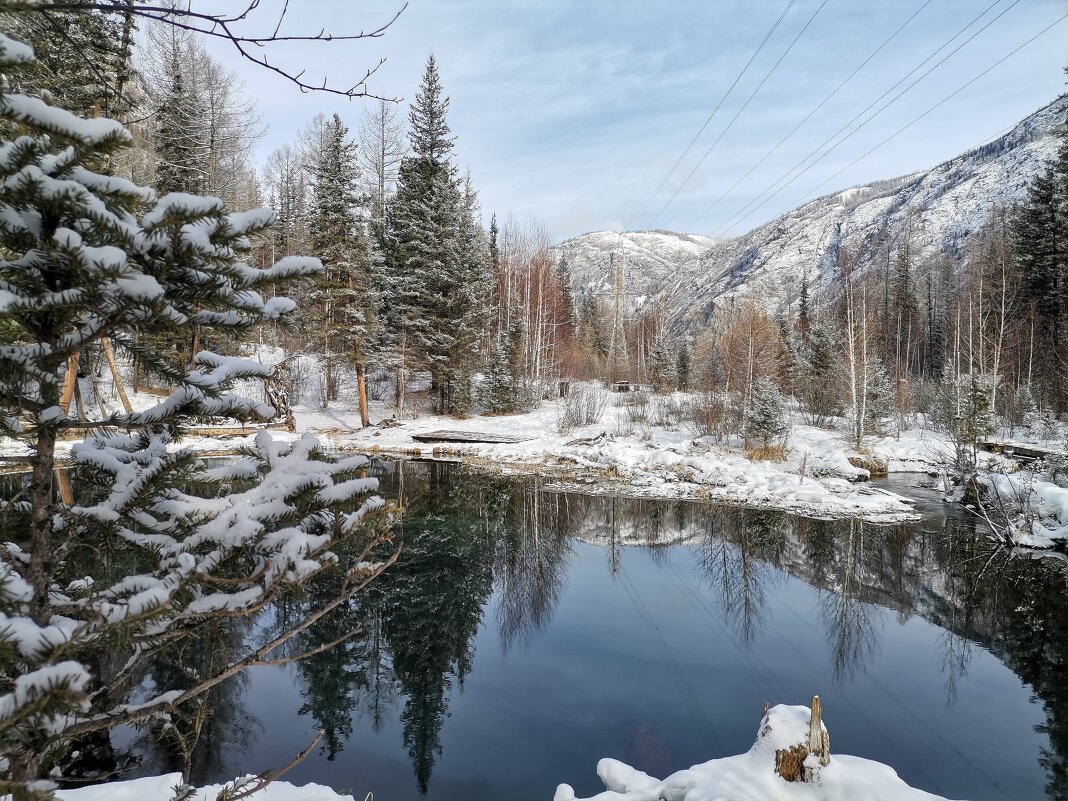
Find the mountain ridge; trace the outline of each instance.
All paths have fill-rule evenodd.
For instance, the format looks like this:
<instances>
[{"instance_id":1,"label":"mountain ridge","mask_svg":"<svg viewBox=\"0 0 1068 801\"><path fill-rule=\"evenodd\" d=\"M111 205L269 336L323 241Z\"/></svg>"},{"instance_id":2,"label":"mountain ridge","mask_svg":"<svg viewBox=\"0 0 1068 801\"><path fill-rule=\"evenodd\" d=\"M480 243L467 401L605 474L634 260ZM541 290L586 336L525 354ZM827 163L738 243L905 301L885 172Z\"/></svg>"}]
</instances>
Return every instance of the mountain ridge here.
<instances>
[{"instance_id":1,"label":"mountain ridge","mask_svg":"<svg viewBox=\"0 0 1068 801\"><path fill-rule=\"evenodd\" d=\"M659 300L677 327L703 325L716 307L732 298L751 296L772 313L797 301L803 275L813 288L833 286L839 278L839 253L854 255L861 273L873 263L874 252L888 241L893 248L908 228L919 261L944 252L960 263L968 237L979 229L993 208L1021 201L1032 178L1054 154L1057 144L1056 132L1068 116L1068 95L1062 95L1023 119L1001 136L923 170L835 190L804 203L735 238L714 240L706 236L658 230L651 232L593 232L566 240L553 248L559 256L567 257L575 297L590 293L603 297L613 293L615 269L609 254L618 253L628 306L635 311ZM686 249L706 243L701 252L684 257Z\"/></svg>"}]
</instances>

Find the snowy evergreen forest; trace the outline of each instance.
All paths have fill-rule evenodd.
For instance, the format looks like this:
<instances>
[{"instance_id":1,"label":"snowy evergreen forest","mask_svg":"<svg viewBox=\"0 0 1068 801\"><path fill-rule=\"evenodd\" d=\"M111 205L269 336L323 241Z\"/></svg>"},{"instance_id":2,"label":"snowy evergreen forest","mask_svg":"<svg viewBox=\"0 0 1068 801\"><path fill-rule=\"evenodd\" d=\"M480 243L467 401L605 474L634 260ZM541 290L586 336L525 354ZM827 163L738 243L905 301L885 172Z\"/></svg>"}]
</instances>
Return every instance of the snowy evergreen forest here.
<instances>
[{"instance_id":1,"label":"snowy evergreen forest","mask_svg":"<svg viewBox=\"0 0 1068 801\"><path fill-rule=\"evenodd\" d=\"M240 49L267 43L233 34L242 17L198 16L180 4L0 2L0 445L29 472L13 496L0 501L0 668L0 797L47 800L63 782L118 777L111 735L123 726L149 732L175 756L184 774L175 799L194 798L188 767L212 712L205 698L246 669L305 663L362 635L365 587L400 585L435 561L439 540L420 542L404 565L399 504L382 499L365 454L440 456L413 444L411 434L442 428L504 446L446 454L630 491L742 503L825 517L916 520L908 499L863 484L928 436L942 449L922 463L947 502L967 504L998 544L1064 552L1068 527L1068 120L1059 124L1057 151L1013 206L992 203L982 228L955 252L931 252L920 225L887 226L861 250L837 252L835 279L772 307L753 296L724 297L699 321L674 315L663 297L632 304L615 256L604 265L605 292L579 285L543 221L481 206L478 181L453 154L466 132L451 128L448 67L429 54L408 106L353 90L306 85L299 71L279 73L292 91L329 91L356 99L348 115L317 114L294 141L256 159L264 129L255 98L204 43L213 34ZM779 727L768 748L819 719L777 706L764 714ZM461 685L480 611L463 609L465 636L440 660L456 663ZM605 769L611 789L661 785L617 762ZM1026 442L1039 452L1024 472L991 454ZM218 798L240 799L281 776L235 778ZM389 631L412 665L422 659L424 642ZM487 572L477 575L483 604L494 583ZM227 445L224 428L245 438Z\"/></svg>"}]
</instances>

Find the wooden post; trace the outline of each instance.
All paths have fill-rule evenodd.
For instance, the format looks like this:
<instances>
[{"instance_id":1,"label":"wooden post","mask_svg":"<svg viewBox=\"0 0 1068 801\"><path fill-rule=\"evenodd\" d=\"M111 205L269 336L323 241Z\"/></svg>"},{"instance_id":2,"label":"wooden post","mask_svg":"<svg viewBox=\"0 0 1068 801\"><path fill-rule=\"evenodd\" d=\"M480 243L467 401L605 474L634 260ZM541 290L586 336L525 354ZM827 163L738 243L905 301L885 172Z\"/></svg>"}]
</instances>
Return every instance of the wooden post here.
<instances>
[{"instance_id":1,"label":"wooden post","mask_svg":"<svg viewBox=\"0 0 1068 801\"><path fill-rule=\"evenodd\" d=\"M815 695L812 699L811 707L808 750L809 754L816 755L822 766L828 766L830 759L830 750L829 735L823 727L821 702L819 696ZM806 781L812 781L812 769L806 767Z\"/></svg>"},{"instance_id":2,"label":"wooden post","mask_svg":"<svg viewBox=\"0 0 1068 801\"><path fill-rule=\"evenodd\" d=\"M109 340L105 337L101 339L101 344L110 368L116 388L123 406L127 413L132 413L132 407L125 391L123 385Z\"/></svg>"},{"instance_id":3,"label":"wooden post","mask_svg":"<svg viewBox=\"0 0 1068 801\"><path fill-rule=\"evenodd\" d=\"M78 366L80 361L80 353L76 352L68 359L66 372L62 386L59 402L59 405L65 415L68 413L77 381Z\"/></svg>"},{"instance_id":4,"label":"wooden post","mask_svg":"<svg viewBox=\"0 0 1068 801\"><path fill-rule=\"evenodd\" d=\"M76 406L78 420L84 423L87 419L84 407L80 384L76 379L73 385L74 389L73 393Z\"/></svg>"},{"instance_id":5,"label":"wooden post","mask_svg":"<svg viewBox=\"0 0 1068 801\"><path fill-rule=\"evenodd\" d=\"M94 395L100 415L101 420L107 419L108 414L100 391L96 373L94 370L91 376L91 383Z\"/></svg>"}]
</instances>

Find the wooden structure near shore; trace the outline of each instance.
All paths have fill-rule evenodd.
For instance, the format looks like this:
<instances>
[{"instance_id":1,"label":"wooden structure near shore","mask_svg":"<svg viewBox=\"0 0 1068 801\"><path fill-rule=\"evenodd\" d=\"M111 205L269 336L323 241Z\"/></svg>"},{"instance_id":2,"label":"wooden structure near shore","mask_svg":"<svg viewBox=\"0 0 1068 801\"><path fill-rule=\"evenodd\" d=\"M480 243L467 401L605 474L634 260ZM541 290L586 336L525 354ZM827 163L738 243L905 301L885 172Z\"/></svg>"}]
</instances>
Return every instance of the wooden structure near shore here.
<instances>
[{"instance_id":1,"label":"wooden structure near shore","mask_svg":"<svg viewBox=\"0 0 1068 801\"><path fill-rule=\"evenodd\" d=\"M775 772L787 782L812 782L816 771L808 757L813 756L820 766L827 766L830 761L830 741L828 733L822 724L822 710L820 698L817 694L812 698L810 710L809 730L806 740L795 744L788 748L775 750ZM763 716L767 716L769 706L765 704Z\"/></svg>"},{"instance_id":2,"label":"wooden structure near shore","mask_svg":"<svg viewBox=\"0 0 1068 801\"><path fill-rule=\"evenodd\" d=\"M1052 456L1068 458L1068 453L1061 449L1046 448L1036 444L998 441L991 441L978 442L979 447L983 450L1005 455L1025 461L1032 461Z\"/></svg>"},{"instance_id":3,"label":"wooden structure near shore","mask_svg":"<svg viewBox=\"0 0 1068 801\"><path fill-rule=\"evenodd\" d=\"M532 438L511 435L472 431L439 430L410 435L414 441L426 443L471 443L494 444L512 444L527 441Z\"/></svg>"}]
</instances>

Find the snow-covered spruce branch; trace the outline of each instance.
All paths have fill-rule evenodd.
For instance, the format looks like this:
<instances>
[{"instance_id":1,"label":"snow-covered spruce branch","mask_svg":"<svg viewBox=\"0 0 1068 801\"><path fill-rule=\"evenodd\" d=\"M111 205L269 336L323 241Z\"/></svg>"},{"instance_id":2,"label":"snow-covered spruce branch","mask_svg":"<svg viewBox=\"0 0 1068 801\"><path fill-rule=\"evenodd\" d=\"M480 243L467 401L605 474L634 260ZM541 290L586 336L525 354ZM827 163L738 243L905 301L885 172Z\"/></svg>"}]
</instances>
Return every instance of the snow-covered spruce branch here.
<instances>
[{"instance_id":1,"label":"snow-covered spruce branch","mask_svg":"<svg viewBox=\"0 0 1068 801\"><path fill-rule=\"evenodd\" d=\"M295 70L279 66L262 51L272 44L288 42L342 42L381 38L408 7L406 2L386 21L375 28L347 34L334 34L323 30L308 34L281 33L288 7L286 2L275 23L272 34L265 36L246 33L239 26L248 22L259 6L259 0L250 0L239 13L212 13L195 9L190 5L155 5L126 0L107 2L48 2L44 0L8 0L0 3L0 13L55 15L92 12L140 19L163 24L182 30L229 43L242 57L296 85L303 92L320 92L350 98L364 97L389 100L368 91L368 82L386 60L382 58L347 89L331 87L325 77L317 84L304 79L305 70Z\"/></svg>"},{"instance_id":2,"label":"snow-covered spruce branch","mask_svg":"<svg viewBox=\"0 0 1068 801\"><path fill-rule=\"evenodd\" d=\"M298 635L310 628L348 601L396 561L401 549L397 545L386 559L369 568L361 564L347 573L345 590L300 623L278 635L242 658L231 662L222 669L187 690L164 692L146 702L114 707L96 716L67 720L58 733L67 738L76 738L98 731L152 719L162 714L174 714L183 704L203 695L209 690L249 668L282 663L268 656L288 643ZM310 651L284 658L289 663L312 657L317 651ZM340 643L359 633L359 629L353 629ZM375 542L377 546L386 540L382 539Z\"/></svg>"},{"instance_id":3,"label":"snow-covered spruce branch","mask_svg":"<svg viewBox=\"0 0 1068 801\"><path fill-rule=\"evenodd\" d=\"M271 417L273 408L230 391L237 381L270 375L261 364L206 351L190 354L176 365L168 356L169 342L194 342L204 328L239 334L264 321L284 320L295 308L291 300L261 297L260 289L320 271L317 259L288 258L261 270L242 261L253 236L272 222L270 211L229 214L220 200L175 192L157 199L152 191L95 171L110 154L128 145L129 133L106 119L85 120L41 100L3 91L16 83L0 82L0 118L6 138L0 144L0 349L0 432L26 437L33 452L33 469L24 499L4 507L6 523L19 541L0 547L0 674L9 678L0 695L0 786L30 798L47 792L46 776L62 775L63 758L80 739L125 723L175 725L214 687L251 666L302 657L277 650L345 604L396 559L391 518L362 457L326 458L313 436L280 443L264 430L234 462L212 466L174 445L175 434L192 420ZM88 430L64 411L61 397L81 352L106 338L151 377L176 388L150 409L114 416L71 451L80 494L53 492L56 440L68 432ZM227 664L199 673L190 687L159 686L148 702L129 704L131 692L155 660L224 626L254 617L280 598L338 570L344 579L310 616L229 656ZM30 49L0 34L0 72L6 78L33 61ZM105 652L123 661L117 668L96 667Z\"/></svg>"}]
</instances>

